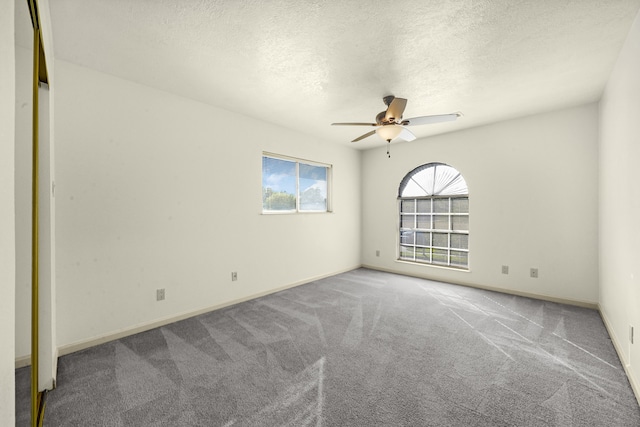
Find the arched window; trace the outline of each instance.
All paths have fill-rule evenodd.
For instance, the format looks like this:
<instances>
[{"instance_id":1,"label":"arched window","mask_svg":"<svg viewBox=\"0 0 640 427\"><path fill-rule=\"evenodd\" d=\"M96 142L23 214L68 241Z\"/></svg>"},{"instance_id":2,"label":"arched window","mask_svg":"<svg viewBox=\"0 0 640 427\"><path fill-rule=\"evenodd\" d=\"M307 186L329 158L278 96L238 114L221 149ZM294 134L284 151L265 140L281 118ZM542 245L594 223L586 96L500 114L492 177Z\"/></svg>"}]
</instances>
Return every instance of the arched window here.
<instances>
[{"instance_id":1,"label":"arched window","mask_svg":"<svg viewBox=\"0 0 640 427\"><path fill-rule=\"evenodd\" d=\"M469 199L467 185L461 173L452 167L441 163L430 163L418 167L407 174L401 182L398 193L399 207L399 260L458 268L468 269L469 261Z\"/></svg>"}]
</instances>

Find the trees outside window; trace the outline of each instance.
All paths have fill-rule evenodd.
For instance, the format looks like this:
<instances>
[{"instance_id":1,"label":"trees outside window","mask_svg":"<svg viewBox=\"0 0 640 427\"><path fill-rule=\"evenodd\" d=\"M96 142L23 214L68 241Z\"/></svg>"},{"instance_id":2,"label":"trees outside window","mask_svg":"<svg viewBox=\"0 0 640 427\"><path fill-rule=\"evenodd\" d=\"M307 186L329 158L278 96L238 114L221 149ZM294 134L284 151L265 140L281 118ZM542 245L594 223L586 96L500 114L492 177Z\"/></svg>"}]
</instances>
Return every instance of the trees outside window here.
<instances>
[{"instance_id":1,"label":"trees outside window","mask_svg":"<svg viewBox=\"0 0 640 427\"><path fill-rule=\"evenodd\" d=\"M263 213L329 212L329 187L331 166L319 164L301 160L264 154L262 160L262 179Z\"/></svg>"}]
</instances>

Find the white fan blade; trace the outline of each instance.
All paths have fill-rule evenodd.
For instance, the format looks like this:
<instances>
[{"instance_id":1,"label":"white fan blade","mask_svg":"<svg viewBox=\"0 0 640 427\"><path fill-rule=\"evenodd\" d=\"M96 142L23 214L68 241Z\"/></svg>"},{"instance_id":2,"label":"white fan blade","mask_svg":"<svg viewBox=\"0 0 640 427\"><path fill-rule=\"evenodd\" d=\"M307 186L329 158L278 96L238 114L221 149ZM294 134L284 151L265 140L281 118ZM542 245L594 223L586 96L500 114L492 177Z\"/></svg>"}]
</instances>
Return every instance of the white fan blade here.
<instances>
[{"instance_id":1,"label":"white fan blade","mask_svg":"<svg viewBox=\"0 0 640 427\"><path fill-rule=\"evenodd\" d=\"M374 130L369 132L365 134L364 134L357 138L351 141L352 142L356 142L368 137L371 136L376 133L376 130Z\"/></svg>"},{"instance_id":2,"label":"white fan blade","mask_svg":"<svg viewBox=\"0 0 640 427\"><path fill-rule=\"evenodd\" d=\"M345 123L332 123L332 125L345 126L378 126L378 125L374 123L354 122L349 122Z\"/></svg>"},{"instance_id":3,"label":"white fan blade","mask_svg":"<svg viewBox=\"0 0 640 427\"><path fill-rule=\"evenodd\" d=\"M387 110L385 115L385 119L388 120L392 118L398 121L401 119L406 106L407 100L402 98L394 98L390 104Z\"/></svg>"},{"instance_id":4,"label":"white fan blade","mask_svg":"<svg viewBox=\"0 0 640 427\"><path fill-rule=\"evenodd\" d=\"M455 113L439 115L424 116L407 119L402 121L402 125L412 126L413 125L421 125L439 123L444 122L455 121L458 117L462 116L463 113L457 112Z\"/></svg>"},{"instance_id":5,"label":"white fan blade","mask_svg":"<svg viewBox=\"0 0 640 427\"><path fill-rule=\"evenodd\" d=\"M398 138L408 142L408 141L412 141L416 139L416 137L412 132L405 128L402 128L402 130L398 136Z\"/></svg>"}]
</instances>

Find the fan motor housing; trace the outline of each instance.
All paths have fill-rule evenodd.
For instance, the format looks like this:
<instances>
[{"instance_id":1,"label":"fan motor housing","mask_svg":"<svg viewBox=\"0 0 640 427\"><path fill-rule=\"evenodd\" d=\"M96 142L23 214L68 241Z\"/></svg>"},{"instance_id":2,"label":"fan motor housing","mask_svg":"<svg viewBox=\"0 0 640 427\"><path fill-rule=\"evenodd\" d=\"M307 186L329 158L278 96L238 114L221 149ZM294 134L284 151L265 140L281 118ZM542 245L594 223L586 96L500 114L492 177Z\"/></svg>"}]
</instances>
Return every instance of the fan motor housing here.
<instances>
[{"instance_id":1,"label":"fan motor housing","mask_svg":"<svg viewBox=\"0 0 640 427\"><path fill-rule=\"evenodd\" d=\"M390 120L386 120L386 111L381 111L383 112L378 113L376 117L376 123L380 125L390 123L395 121L395 119Z\"/></svg>"},{"instance_id":2,"label":"fan motor housing","mask_svg":"<svg viewBox=\"0 0 640 427\"><path fill-rule=\"evenodd\" d=\"M385 111L381 111L383 112L378 113L376 117L376 122L378 125L391 124L398 123L399 121L402 117L397 118L393 117L391 117L387 120L386 117L387 112Z\"/></svg>"}]
</instances>

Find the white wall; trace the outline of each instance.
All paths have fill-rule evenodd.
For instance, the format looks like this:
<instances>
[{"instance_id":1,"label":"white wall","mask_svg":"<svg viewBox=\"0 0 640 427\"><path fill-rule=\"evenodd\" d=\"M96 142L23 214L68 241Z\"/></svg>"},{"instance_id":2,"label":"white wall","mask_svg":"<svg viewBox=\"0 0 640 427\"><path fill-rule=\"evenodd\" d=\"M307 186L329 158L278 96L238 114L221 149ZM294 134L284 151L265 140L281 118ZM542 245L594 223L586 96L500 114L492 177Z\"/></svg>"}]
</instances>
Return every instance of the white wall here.
<instances>
[{"instance_id":1,"label":"white wall","mask_svg":"<svg viewBox=\"0 0 640 427\"><path fill-rule=\"evenodd\" d=\"M360 153L259 121L61 61L56 61L56 122L57 286L58 346L63 347L177 315L225 303L317 277L357 267L360 263ZM265 151L333 164L333 214L261 215L261 154ZM155 299L157 288L166 288L166 300L158 303ZM231 282L231 271L238 271L238 282Z\"/></svg>"},{"instance_id":2,"label":"white wall","mask_svg":"<svg viewBox=\"0 0 640 427\"><path fill-rule=\"evenodd\" d=\"M9 426L15 424L15 374L14 367L15 347L14 343L15 335L15 256L14 207L14 146L15 124L15 83L14 0L0 0L0 34L0 95L0 155L0 237L0 297L0 362L0 424Z\"/></svg>"},{"instance_id":3,"label":"white wall","mask_svg":"<svg viewBox=\"0 0 640 427\"><path fill-rule=\"evenodd\" d=\"M16 74L15 85L15 202L16 214L15 218L16 254L16 317L15 321L16 333L16 357L22 357L30 355L31 347L31 331L30 327L31 317L31 206L32 190L31 186L32 164L32 77L33 70L32 59L32 51L20 46L16 46L15 51Z\"/></svg>"},{"instance_id":4,"label":"white wall","mask_svg":"<svg viewBox=\"0 0 640 427\"><path fill-rule=\"evenodd\" d=\"M363 265L440 280L496 288L516 293L522 293L595 304L598 298L597 227L597 166L597 106L593 104L512 120L439 136L391 145L391 158L386 158L385 147L364 152L362 180L363 185L362 256ZM396 199L400 182L407 173L416 167L431 162L442 162L457 168L466 179L470 193L470 272L397 262L398 211ZM539 279L529 278L530 267L539 268ZM501 265L509 265L509 275L501 274ZM376 249L381 251L380 257L375 256Z\"/></svg>"},{"instance_id":5,"label":"white wall","mask_svg":"<svg viewBox=\"0 0 640 427\"><path fill-rule=\"evenodd\" d=\"M610 78L600 104L600 291L600 305L613 339L617 346L639 400L640 394L640 173L640 14L633 25ZM635 326L635 343L631 344L629 334L629 325Z\"/></svg>"}]
</instances>

